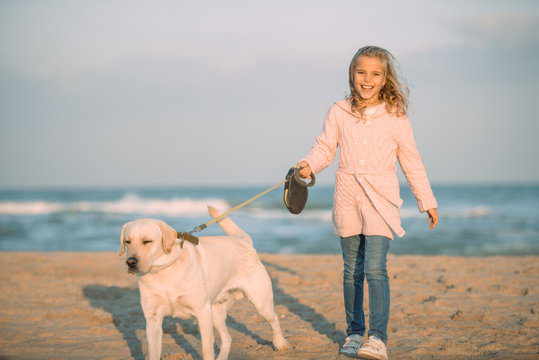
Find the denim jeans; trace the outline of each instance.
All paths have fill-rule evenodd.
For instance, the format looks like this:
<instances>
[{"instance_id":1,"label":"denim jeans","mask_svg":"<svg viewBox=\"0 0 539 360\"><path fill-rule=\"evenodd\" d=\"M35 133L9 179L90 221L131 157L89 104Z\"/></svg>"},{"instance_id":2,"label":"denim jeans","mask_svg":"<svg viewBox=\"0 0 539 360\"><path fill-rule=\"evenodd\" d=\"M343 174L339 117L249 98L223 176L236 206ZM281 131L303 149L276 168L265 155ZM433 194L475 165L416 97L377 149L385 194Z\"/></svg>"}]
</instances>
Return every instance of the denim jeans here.
<instances>
[{"instance_id":1,"label":"denim jeans","mask_svg":"<svg viewBox=\"0 0 539 360\"><path fill-rule=\"evenodd\" d=\"M343 251L344 269L343 287L347 326L346 335L357 334L363 336L365 332L365 317L363 309L364 287L364 280L366 275L369 292L369 336L373 335L387 343L387 328L389 316L390 295L389 282L387 271L387 255L391 239L383 236L371 236L357 235L349 237L341 238L341 246Z\"/></svg>"}]
</instances>

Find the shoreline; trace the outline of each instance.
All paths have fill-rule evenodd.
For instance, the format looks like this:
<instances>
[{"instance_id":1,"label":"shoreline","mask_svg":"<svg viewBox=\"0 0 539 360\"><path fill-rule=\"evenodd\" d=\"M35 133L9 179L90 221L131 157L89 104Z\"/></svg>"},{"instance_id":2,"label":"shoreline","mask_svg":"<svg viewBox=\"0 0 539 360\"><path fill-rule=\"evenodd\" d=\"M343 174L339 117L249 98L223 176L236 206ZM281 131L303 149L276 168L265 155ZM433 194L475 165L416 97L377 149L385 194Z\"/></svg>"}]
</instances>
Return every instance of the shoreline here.
<instances>
[{"instance_id":1,"label":"shoreline","mask_svg":"<svg viewBox=\"0 0 539 360\"><path fill-rule=\"evenodd\" d=\"M388 267L391 289L391 312L388 330L388 354L390 359L538 359L539 352L539 256L509 256L469 257L389 254ZM140 306L137 282L134 276L126 273L122 258L113 252L0 252L1 307L0 314L0 359L144 359L147 352L144 317ZM254 311L246 300L241 300L231 309L227 322L233 341L229 359L348 359L337 353L345 337L344 303L342 297L342 260L340 255L288 255L261 253L260 257L272 279L276 309L285 335L295 349L281 353L272 351L270 328ZM197 322L166 318L164 322L163 359L201 359Z\"/></svg>"}]
</instances>

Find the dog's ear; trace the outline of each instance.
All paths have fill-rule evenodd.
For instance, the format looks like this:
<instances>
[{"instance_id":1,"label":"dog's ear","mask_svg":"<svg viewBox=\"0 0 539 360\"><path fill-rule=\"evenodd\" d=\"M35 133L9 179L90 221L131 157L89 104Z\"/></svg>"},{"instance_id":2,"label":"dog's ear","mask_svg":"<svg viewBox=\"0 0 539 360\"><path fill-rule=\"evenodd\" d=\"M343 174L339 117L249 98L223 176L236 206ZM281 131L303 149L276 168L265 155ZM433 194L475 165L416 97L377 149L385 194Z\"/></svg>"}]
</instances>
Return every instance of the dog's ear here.
<instances>
[{"instance_id":1,"label":"dog's ear","mask_svg":"<svg viewBox=\"0 0 539 360\"><path fill-rule=\"evenodd\" d=\"M169 225L162 221L158 221L159 227L161 228L162 236L162 245L164 250L166 254L170 253L172 249L172 247L176 241L177 237L177 232Z\"/></svg>"},{"instance_id":2,"label":"dog's ear","mask_svg":"<svg viewBox=\"0 0 539 360\"><path fill-rule=\"evenodd\" d=\"M125 231L127 224L127 223L123 225L121 233L121 248L119 254L119 256L122 256L124 253L124 237Z\"/></svg>"}]
</instances>

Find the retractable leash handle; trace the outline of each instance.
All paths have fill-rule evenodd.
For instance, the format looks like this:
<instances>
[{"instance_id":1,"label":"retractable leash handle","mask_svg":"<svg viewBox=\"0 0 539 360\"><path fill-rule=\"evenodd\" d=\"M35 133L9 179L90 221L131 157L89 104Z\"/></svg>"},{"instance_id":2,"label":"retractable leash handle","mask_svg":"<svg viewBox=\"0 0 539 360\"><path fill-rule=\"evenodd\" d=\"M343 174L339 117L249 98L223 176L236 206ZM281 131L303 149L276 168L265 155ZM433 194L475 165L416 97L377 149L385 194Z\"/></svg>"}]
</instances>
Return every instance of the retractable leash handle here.
<instances>
[{"instance_id":1,"label":"retractable leash handle","mask_svg":"<svg viewBox=\"0 0 539 360\"><path fill-rule=\"evenodd\" d=\"M283 202L291 214L298 214L302 212L307 202L308 196L308 187L312 187L316 183L316 179L313 173L309 174L312 180L308 183L301 179L300 172L302 168L300 167L294 167L289 169L286 178L287 182L284 187Z\"/></svg>"}]
</instances>

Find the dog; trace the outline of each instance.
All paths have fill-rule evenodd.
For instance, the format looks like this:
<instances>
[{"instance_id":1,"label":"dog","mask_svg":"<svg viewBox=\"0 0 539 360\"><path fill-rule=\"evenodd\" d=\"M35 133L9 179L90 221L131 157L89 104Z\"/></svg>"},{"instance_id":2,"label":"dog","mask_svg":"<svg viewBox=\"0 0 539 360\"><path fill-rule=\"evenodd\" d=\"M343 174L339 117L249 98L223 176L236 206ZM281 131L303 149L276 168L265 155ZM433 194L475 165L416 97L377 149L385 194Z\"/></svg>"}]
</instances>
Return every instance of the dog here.
<instances>
[{"instance_id":1,"label":"dog","mask_svg":"<svg viewBox=\"0 0 539 360\"><path fill-rule=\"evenodd\" d=\"M232 340L226 325L227 312L236 300L247 297L261 316L270 324L273 334L273 345L276 350L291 349L290 343L283 336L278 318L275 312L271 280L257 254L250 237L229 218L225 218L218 223L227 236L216 236L200 237L198 245L177 238L178 234L173 228L161 220L151 219L140 219L125 224L122 229L120 257L126 252L126 264L129 272L137 275L142 309L146 320L146 333L150 360L157 360L161 358L162 348L162 322L165 315L183 319L196 318L200 331L203 360L215 359L213 326L217 331L222 342L217 360L226 360L229 354ZM214 208L208 207L209 215L215 218L222 214Z\"/></svg>"}]
</instances>

